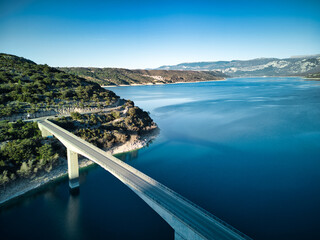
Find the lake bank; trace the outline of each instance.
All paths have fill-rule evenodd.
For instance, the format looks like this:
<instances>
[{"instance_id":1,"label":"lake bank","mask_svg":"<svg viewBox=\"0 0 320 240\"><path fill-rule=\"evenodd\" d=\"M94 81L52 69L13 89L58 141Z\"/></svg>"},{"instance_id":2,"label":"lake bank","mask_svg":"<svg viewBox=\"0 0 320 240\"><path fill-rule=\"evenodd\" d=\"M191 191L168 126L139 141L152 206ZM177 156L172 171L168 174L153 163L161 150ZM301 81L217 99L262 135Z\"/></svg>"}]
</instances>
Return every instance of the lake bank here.
<instances>
[{"instance_id":1,"label":"lake bank","mask_svg":"<svg viewBox=\"0 0 320 240\"><path fill-rule=\"evenodd\" d=\"M183 82L167 83L154 83L156 84L152 83L140 84L132 84L124 85L126 84L114 85L101 85L101 87L105 88L114 87L135 86L149 86L166 85L176 84L187 83L197 83L202 82L200 83L211 82L222 81L226 81L228 80L224 78L224 79L211 80L201 81L197 81Z\"/></svg>"}]
</instances>

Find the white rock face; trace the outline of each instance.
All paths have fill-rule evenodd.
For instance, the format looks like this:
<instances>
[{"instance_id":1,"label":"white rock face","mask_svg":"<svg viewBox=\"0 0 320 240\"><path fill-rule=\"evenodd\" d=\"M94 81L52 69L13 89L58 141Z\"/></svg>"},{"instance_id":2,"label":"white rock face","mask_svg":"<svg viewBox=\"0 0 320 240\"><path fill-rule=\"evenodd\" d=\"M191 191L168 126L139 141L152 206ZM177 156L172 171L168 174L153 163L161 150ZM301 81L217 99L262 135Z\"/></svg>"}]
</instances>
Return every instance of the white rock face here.
<instances>
[{"instance_id":1,"label":"white rock face","mask_svg":"<svg viewBox=\"0 0 320 240\"><path fill-rule=\"evenodd\" d=\"M277 68L282 68L286 67L290 64L289 62L280 60L281 61L273 61L265 65L265 67L267 67L271 66Z\"/></svg>"},{"instance_id":2,"label":"white rock face","mask_svg":"<svg viewBox=\"0 0 320 240\"><path fill-rule=\"evenodd\" d=\"M168 66L160 67L160 69L179 70L215 71L220 71L228 75L233 76L273 76L278 75L282 76L295 75L300 75L306 73L310 71L316 71L320 69L320 55L313 55L311 56L304 56L293 58L282 59L270 58L262 58L250 60L241 61L237 60L233 61L206 62L205 64L200 62L198 63L189 63L181 64L173 66Z\"/></svg>"}]
</instances>

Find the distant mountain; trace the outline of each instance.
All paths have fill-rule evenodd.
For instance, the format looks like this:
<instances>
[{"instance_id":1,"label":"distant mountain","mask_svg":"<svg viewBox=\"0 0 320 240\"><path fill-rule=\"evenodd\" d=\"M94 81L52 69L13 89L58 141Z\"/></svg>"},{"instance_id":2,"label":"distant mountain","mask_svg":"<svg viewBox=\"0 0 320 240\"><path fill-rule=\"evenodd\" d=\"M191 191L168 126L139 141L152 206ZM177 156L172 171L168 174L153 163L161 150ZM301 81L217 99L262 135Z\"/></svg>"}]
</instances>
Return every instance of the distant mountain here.
<instances>
[{"instance_id":1,"label":"distant mountain","mask_svg":"<svg viewBox=\"0 0 320 240\"><path fill-rule=\"evenodd\" d=\"M67 68L65 67L59 69L67 73L76 75L97 83L101 85L124 85L147 84L162 84L182 82L191 82L202 81L219 80L228 77L220 71L186 71L164 70L132 70L120 68L94 68L72 67Z\"/></svg>"},{"instance_id":2,"label":"distant mountain","mask_svg":"<svg viewBox=\"0 0 320 240\"><path fill-rule=\"evenodd\" d=\"M249 60L216 61L214 62L203 62L183 63L176 65L168 65L159 67L158 69L165 70L183 70L206 71L220 71L232 77L253 76L300 76L320 72L320 54L316 55L306 56L298 56L284 59L270 58L261 58Z\"/></svg>"},{"instance_id":3,"label":"distant mountain","mask_svg":"<svg viewBox=\"0 0 320 240\"><path fill-rule=\"evenodd\" d=\"M289 58L315 58L320 57L320 54L315 54L313 55L298 55L292 56Z\"/></svg>"}]
</instances>

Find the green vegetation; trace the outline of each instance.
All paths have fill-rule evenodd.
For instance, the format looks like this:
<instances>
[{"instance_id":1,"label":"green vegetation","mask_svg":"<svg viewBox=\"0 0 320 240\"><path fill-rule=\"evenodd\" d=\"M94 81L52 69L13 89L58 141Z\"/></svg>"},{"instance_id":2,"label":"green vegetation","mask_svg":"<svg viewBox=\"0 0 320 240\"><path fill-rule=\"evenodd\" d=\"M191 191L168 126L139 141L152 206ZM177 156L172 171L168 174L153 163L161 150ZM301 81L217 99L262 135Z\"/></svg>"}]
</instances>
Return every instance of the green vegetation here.
<instances>
[{"instance_id":1,"label":"green vegetation","mask_svg":"<svg viewBox=\"0 0 320 240\"><path fill-rule=\"evenodd\" d=\"M79 76L91 81L95 82L101 85L120 85L141 84L145 84L149 83L156 84L160 84L180 82L188 82L203 81L223 79L226 75L216 71L185 71L163 70L133 70L117 68L58 68L67 73Z\"/></svg>"},{"instance_id":2,"label":"green vegetation","mask_svg":"<svg viewBox=\"0 0 320 240\"><path fill-rule=\"evenodd\" d=\"M113 92L103 89L98 85L76 76L68 74L57 69L44 65L39 65L29 60L15 56L6 54L0 54L0 117L4 117L19 113L22 114L31 113L31 114L42 111L55 110L68 107L68 108L81 107L79 108L90 107L104 107L116 103L119 98Z\"/></svg>"},{"instance_id":3,"label":"green vegetation","mask_svg":"<svg viewBox=\"0 0 320 240\"><path fill-rule=\"evenodd\" d=\"M152 82L153 78L139 74L134 71L126 69L116 68L58 68L67 73L82 77L90 81L96 82L101 85L128 85L134 83L138 84L139 83L143 83Z\"/></svg>"},{"instance_id":4,"label":"green vegetation","mask_svg":"<svg viewBox=\"0 0 320 240\"><path fill-rule=\"evenodd\" d=\"M50 171L53 166L57 163L58 155L54 153L57 144L54 139L46 139L41 137L40 131L37 127L37 124L32 122L25 122L19 121L15 123L10 123L6 121L1 121L0 124L1 141L0 158L0 185L4 185L11 180L15 180L17 178L29 178L34 176L41 170Z\"/></svg>"},{"instance_id":5,"label":"green vegetation","mask_svg":"<svg viewBox=\"0 0 320 240\"><path fill-rule=\"evenodd\" d=\"M107 113L100 113L80 114L77 112L73 112L70 117L63 117L51 120L56 124L71 132L89 142L103 149L109 149L116 145L124 143L130 139L132 135L140 135L146 131L156 128L156 125L147 113L139 108L134 106L131 101L127 101L127 103L122 107L122 111L114 111Z\"/></svg>"},{"instance_id":6,"label":"green vegetation","mask_svg":"<svg viewBox=\"0 0 320 240\"><path fill-rule=\"evenodd\" d=\"M305 77L309 78L320 79L320 72L318 73L309 74Z\"/></svg>"},{"instance_id":7,"label":"green vegetation","mask_svg":"<svg viewBox=\"0 0 320 240\"><path fill-rule=\"evenodd\" d=\"M20 120L18 120L18 121L14 123L10 123L7 121L0 121L0 142L11 140L21 139L30 138L41 136L40 131L38 128L37 123L33 122L24 122Z\"/></svg>"},{"instance_id":8,"label":"green vegetation","mask_svg":"<svg viewBox=\"0 0 320 240\"><path fill-rule=\"evenodd\" d=\"M70 117L64 117L53 120L57 124L99 147L107 149L127 141L157 127L148 114L135 106L133 102L121 99L111 91L106 90L96 84L77 76L66 73L46 65L39 65L27 59L7 54L0 54L0 120L8 117L16 119L20 116L24 118L29 114L34 118L36 113L42 112L44 116L55 114L63 109L70 113ZM40 172L51 171L52 167L58 164L59 153L65 157L65 149L59 141L54 138L43 138L36 122L25 122L21 120L13 122L3 119L0 123L0 186L4 186L9 182L21 178L33 178ZM81 114L73 110L89 107L85 111L100 111L99 113Z\"/></svg>"}]
</instances>

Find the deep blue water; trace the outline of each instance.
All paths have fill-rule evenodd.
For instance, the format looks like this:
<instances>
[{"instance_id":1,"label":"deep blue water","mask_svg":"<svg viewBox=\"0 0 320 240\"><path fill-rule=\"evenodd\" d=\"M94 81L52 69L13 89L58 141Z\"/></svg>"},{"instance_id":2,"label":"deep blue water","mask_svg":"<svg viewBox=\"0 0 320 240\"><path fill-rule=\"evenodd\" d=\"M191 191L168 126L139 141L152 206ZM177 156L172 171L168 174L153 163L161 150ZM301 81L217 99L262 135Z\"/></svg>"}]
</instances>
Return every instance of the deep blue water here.
<instances>
[{"instance_id":1,"label":"deep blue water","mask_svg":"<svg viewBox=\"0 0 320 240\"><path fill-rule=\"evenodd\" d=\"M124 98L133 100L138 106L149 112L161 129L161 133L153 143L141 150L119 156L128 163L176 191L240 230L255 239L320 239L320 145L320 82L308 81L298 78L240 78L215 82L109 88ZM163 220L130 190L111 175L98 166L81 173L80 193L75 196L69 195L67 179L60 181L5 207L0 210L0 223L1 239L19 239L25 236L36 239L78 239L173 239L173 231Z\"/></svg>"}]
</instances>

